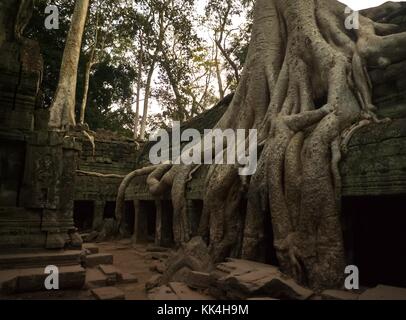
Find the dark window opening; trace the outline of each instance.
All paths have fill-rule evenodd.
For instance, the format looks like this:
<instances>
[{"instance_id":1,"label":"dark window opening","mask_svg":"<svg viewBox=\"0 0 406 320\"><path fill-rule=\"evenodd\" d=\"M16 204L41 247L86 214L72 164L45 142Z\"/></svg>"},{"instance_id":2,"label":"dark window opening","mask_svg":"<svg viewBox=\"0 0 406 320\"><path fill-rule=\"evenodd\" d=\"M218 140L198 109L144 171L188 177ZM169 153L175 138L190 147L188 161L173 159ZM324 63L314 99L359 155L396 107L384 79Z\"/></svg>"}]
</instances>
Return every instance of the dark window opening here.
<instances>
[{"instance_id":1,"label":"dark window opening","mask_svg":"<svg viewBox=\"0 0 406 320\"><path fill-rule=\"evenodd\" d=\"M115 219L115 212L116 202L112 201L107 201L105 204L104 210L103 219Z\"/></svg>"},{"instance_id":2,"label":"dark window opening","mask_svg":"<svg viewBox=\"0 0 406 320\"><path fill-rule=\"evenodd\" d=\"M140 201L140 209L139 216L140 222L139 220L138 226L139 240L144 241L151 242L155 242L156 219L156 207L154 201Z\"/></svg>"},{"instance_id":3,"label":"dark window opening","mask_svg":"<svg viewBox=\"0 0 406 320\"><path fill-rule=\"evenodd\" d=\"M74 201L74 209L73 214L75 227L79 229L79 231L84 231L91 230L92 228L94 213L94 202L92 201Z\"/></svg>"},{"instance_id":4,"label":"dark window opening","mask_svg":"<svg viewBox=\"0 0 406 320\"><path fill-rule=\"evenodd\" d=\"M126 200L125 205L124 219L126 230L131 236L134 232L134 225L135 215L134 202L132 201L127 201Z\"/></svg>"},{"instance_id":5,"label":"dark window opening","mask_svg":"<svg viewBox=\"0 0 406 320\"><path fill-rule=\"evenodd\" d=\"M406 278L405 274L406 266L406 234L405 230L406 224L406 216L405 211L406 203L406 199L405 195L395 195L397 196L344 197L342 206L345 244L348 263L356 265L359 268L360 280L361 285L371 287L379 284L406 287Z\"/></svg>"},{"instance_id":6,"label":"dark window opening","mask_svg":"<svg viewBox=\"0 0 406 320\"><path fill-rule=\"evenodd\" d=\"M13 141L1 140L0 143L0 206L18 206L19 200L19 194L24 172L25 160L25 144L20 142Z\"/></svg>"},{"instance_id":7,"label":"dark window opening","mask_svg":"<svg viewBox=\"0 0 406 320\"><path fill-rule=\"evenodd\" d=\"M173 206L171 201L169 200L164 200L166 201L162 201L162 215L161 236L161 245L167 247L168 247L172 246L174 242L173 235Z\"/></svg>"}]
</instances>

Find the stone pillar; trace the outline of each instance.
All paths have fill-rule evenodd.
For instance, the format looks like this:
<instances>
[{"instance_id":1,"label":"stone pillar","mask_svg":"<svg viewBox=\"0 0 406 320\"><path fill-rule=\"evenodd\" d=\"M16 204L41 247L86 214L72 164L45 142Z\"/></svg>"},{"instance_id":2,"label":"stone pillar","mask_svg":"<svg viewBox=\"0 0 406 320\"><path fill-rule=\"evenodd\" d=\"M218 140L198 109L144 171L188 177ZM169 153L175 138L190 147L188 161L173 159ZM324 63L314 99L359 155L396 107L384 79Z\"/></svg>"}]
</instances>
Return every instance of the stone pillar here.
<instances>
[{"instance_id":1,"label":"stone pillar","mask_svg":"<svg viewBox=\"0 0 406 320\"><path fill-rule=\"evenodd\" d=\"M105 201L101 200L97 200L94 202L94 206L93 223L92 228L99 231L100 227L102 226L104 213Z\"/></svg>"},{"instance_id":2,"label":"stone pillar","mask_svg":"<svg viewBox=\"0 0 406 320\"><path fill-rule=\"evenodd\" d=\"M133 243L137 244L140 243L145 243L148 241L147 216L148 212L142 207L141 202L140 200L134 200L134 209L135 213L134 226L134 231L132 239Z\"/></svg>"}]
</instances>

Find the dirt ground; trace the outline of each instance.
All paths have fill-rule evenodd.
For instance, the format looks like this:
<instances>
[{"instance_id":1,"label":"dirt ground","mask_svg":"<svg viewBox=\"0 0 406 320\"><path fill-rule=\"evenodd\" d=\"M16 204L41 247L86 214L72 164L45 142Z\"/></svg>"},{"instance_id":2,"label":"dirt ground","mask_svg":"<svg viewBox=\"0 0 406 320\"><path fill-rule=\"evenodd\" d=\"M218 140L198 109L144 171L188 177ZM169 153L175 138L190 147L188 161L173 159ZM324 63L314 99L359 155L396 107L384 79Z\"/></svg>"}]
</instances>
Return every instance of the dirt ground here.
<instances>
[{"instance_id":1,"label":"dirt ground","mask_svg":"<svg viewBox=\"0 0 406 320\"><path fill-rule=\"evenodd\" d=\"M148 300L145 290L145 284L156 272L150 270L151 265L155 262L151 258L151 254L147 252L147 246L138 246L134 247L129 240L121 240L119 241L104 242L95 244L99 247L99 253L109 253L113 255L114 259L114 266L124 273L130 273L136 276L138 280L138 283L122 284L117 284L114 286L120 289L125 293L126 300ZM5 295L0 294L0 300L18 300L22 299L35 300L93 300L95 299L89 289L83 289L81 290L67 290L26 293L21 294Z\"/></svg>"}]
</instances>

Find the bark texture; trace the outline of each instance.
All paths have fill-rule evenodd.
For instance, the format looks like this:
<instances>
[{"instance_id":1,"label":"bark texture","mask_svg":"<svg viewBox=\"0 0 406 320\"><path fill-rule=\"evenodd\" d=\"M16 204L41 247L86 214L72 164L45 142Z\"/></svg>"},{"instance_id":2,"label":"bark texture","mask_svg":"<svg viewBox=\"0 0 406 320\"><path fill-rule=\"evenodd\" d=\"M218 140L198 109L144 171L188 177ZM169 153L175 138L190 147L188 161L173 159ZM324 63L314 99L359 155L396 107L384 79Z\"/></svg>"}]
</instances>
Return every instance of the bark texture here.
<instances>
[{"instance_id":1,"label":"bark texture","mask_svg":"<svg viewBox=\"0 0 406 320\"><path fill-rule=\"evenodd\" d=\"M53 102L51 107L49 125L50 128L60 129L76 125L75 116L76 86L77 82L77 72L84 28L89 4L89 0L77 0L72 18L70 29L67 38L63 55L58 85Z\"/></svg>"},{"instance_id":2,"label":"bark texture","mask_svg":"<svg viewBox=\"0 0 406 320\"><path fill-rule=\"evenodd\" d=\"M345 29L345 22L348 17L342 4L334 0L257 0L250 48L238 88L228 109L217 125L220 129L257 129L262 150L259 157L257 172L247 181L242 180L235 166L211 165L205 186L204 207L198 233L206 240L212 260L217 263L230 255L259 261L264 258L265 247L273 245L265 234L267 220L272 222L274 243L281 269L301 283L316 289L339 287L343 285L345 261L340 216L340 177L338 165L346 143L356 129L373 121L377 121L371 99L371 85L367 71L367 66L382 67L406 58L406 33L397 33L396 26L377 23L361 14L359 29ZM191 236L185 203L185 185L190 180L194 166L178 166L162 167L153 172L155 192L171 186L174 209L174 236L177 243L188 242ZM242 210L244 192L248 194L248 205Z\"/></svg>"}]
</instances>

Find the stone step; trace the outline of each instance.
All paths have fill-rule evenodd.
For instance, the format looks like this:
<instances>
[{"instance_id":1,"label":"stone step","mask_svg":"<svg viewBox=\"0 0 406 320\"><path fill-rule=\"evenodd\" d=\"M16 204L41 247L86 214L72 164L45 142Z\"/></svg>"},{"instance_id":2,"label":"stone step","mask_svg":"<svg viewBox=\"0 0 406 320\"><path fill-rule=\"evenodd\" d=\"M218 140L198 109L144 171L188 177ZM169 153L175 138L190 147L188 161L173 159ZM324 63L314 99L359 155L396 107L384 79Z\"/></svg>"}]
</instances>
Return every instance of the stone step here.
<instances>
[{"instance_id":1,"label":"stone step","mask_svg":"<svg viewBox=\"0 0 406 320\"><path fill-rule=\"evenodd\" d=\"M95 254L87 255L84 262L86 267L96 267L96 266L104 264L105 265L109 265L113 264L113 255L111 254L101 253L97 253L99 254Z\"/></svg>"},{"instance_id":2,"label":"stone step","mask_svg":"<svg viewBox=\"0 0 406 320\"><path fill-rule=\"evenodd\" d=\"M122 273L121 276L120 283L125 284L137 283L138 281L138 279L136 275L129 273Z\"/></svg>"},{"instance_id":3,"label":"stone step","mask_svg":"<svg viewBox=\"0 0 406 320\"><path fill-rule=\"evenodd\" d=\"M195 289L206 289L213 285L214 284L214 280L210 275L209 273L198 272L196 271L192 271L190 272L189 272L185 281L188 286Z\"/></svg>"},{"instance_id":4,"label":"stone step","mask_svg":"<svg viewBox=\"0 0 406 320\"><path fill-rule=\"evenodd\" d=\"M92 243L84 243L82 246L83 249L89 252L89 254L97 254L99 253L99 249L98 246Z\"/></svg>"},{"instance_id":5,"label":"stone step","mask_svg":"<svg viewBox=\"0 0 406 320\"><path fill-rule=\"evenodd\" d=\"M42 251L31 253L0 254L0 270L10 269L27 268L44 268L49 265L55 265L59 267L64 266L71 266L80 264L80 260L81 250L59 250L57 251Z\"/></svg>"},{"instance_id":6,"label":"stone step","mask_svg":"<svg viewBox=\"0 0 406 320\"><path fill-rule=\"evenodd\" d=\"M105 287L107 284L107 277L103 272L96 268L87 268L86 271L86 288L91 289L102 287Z\"/></svg>"},{"instance_id":7,"label":"stone step","mask_svg":"<svg viewBox=\"0 0 406 320\"><path fill-rule=\"evenodd\" d=\"M121 271L114 266L112 265L108 265L102 264L98 266L99 270L107 277L108 283L110 285L112 285L118 282L122 279L122 275Z\"/></svg>"},{"instance_id":8,"label":"stone step","mask_svg":"<svg viewBox=\"0 0 406 320\"><path fill-rule=\"evenodd\" d=\"M44 268L34 268L30 269L26 269L0 270L0 287L2 292L7 293L19 293L39 291L46 291L45 284L45 279L50 275L44 273ZM59 290L76 289L80 289L85 285L86 274L85 270L81 266L78 265L74 266L65 266L59 267Z\"/></svg>"}]
</instances>

